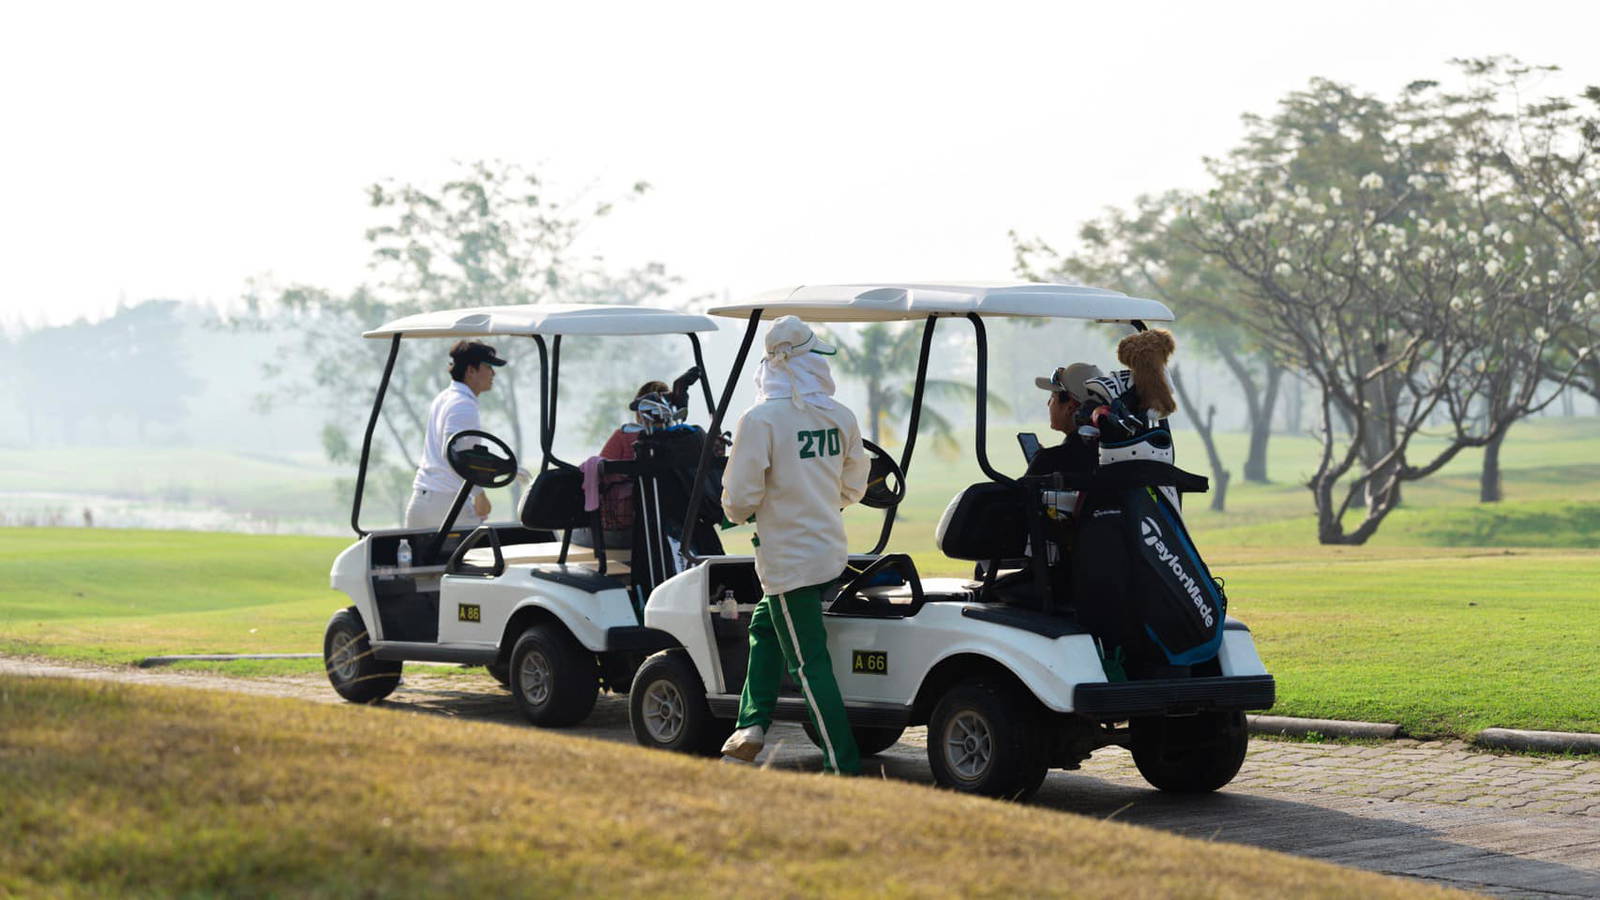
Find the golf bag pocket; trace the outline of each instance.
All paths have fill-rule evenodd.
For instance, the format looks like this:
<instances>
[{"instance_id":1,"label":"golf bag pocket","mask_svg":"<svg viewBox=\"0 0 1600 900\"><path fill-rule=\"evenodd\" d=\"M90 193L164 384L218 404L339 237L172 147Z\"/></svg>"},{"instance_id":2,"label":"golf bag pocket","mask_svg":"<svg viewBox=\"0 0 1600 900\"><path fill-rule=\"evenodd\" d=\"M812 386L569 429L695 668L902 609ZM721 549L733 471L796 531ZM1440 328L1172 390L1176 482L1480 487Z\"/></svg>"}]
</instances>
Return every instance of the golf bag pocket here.
<instances>
[{"instance_id":1,"label":"golf bag pocket","mask_svg":"<svg viewBox=\"0 0 1600 900\"><path fill-rule=\"evenodd\" d=\"M1227 600L1193 545L1176 509L1163 493L1147 486L1123 491L1124 531L1134 563L1130 591L1144 629L1173 665L1190 665L1213 659L1221 643Z\"/></svg>"},{"instance_id":2,"label":"golf bag pocket","mask_svg":"<svg viewBox=\"0 0 1600 900\"><path fill-rule=\"evenodd\" d=\"M1119 492L1095 491L1088 494L1078 514L1071 567L1073 604L1079 621L1107 649L1125 647L1130 654L1142 650L1146 642L1136 605L1131 598L1137 562L1126 535L1126 512L1122 506Z\"/></svg>"}]
</instances>

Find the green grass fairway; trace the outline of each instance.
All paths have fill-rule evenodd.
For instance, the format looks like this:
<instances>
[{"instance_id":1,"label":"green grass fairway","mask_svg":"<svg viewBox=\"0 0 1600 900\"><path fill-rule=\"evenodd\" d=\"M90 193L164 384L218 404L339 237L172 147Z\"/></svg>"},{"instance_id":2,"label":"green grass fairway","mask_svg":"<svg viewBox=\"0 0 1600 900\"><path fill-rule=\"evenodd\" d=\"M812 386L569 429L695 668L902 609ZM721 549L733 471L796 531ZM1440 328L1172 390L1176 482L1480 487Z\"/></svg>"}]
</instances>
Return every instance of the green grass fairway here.
<instances>
[{"instance_id":1,"label":"green grass fairway","mask_svg":"<svg viewBox=\"0 0 1600 900\"><path fill-rule=\"evenodd\" d=\"M330 538L92 529L0 529L0 651L106 663L125 663L156 654L213 653L320 652L323 626L341 604L326 582L332 559L350 541ZM282 670L321 671L320 662L256 665L252 671Z\"/></svg>"},{"instance_id":2,"label":"green grass fairway","mask_svg":"<svg viewBox=\"0 0 1600 900\"><path fill-rule=\"evenodd\" d=\"M1278 680L1278 715L1398 722L1415 735L1466 735L1491 726L1600 733L1600 616L1596 609L1596 584L1600 582L1600 551L1501 551L1316 548L1292 551L1244 549L1217 553L1211 569L1226 578L1233 613L1250 624L1265 662Z\"/></svg>"},{"instance_id":3,"label":"green grass fairway","mask_svg":"<svg viewBox=\"0 0 1600 900\"><path fill-rule=\"evenodd\" d=\"M1215 843L1035 808L999 803L887 780L849 779L739 767L535 730L407 715L380 709L60 680L0 679L0 895L212 896L737 896L1080 895L1160 897L1445 897L1440 888L1230 844Z\"/></svg>"},{"instance_id":4,"label":"green grass fairway","mask_svg":"<svg viewBox=\"0 0 1600 900\"><path fill-rule=\"evenodd\" d=\"M1266 665L1279 680L1278 714L1400 722L1415 734L1467 735L1488 726L1600 732L1600 668L1600 615L1595 615L1594 585L1600 582L1600 551L1393 547L1331 548L1313 546L1206 547L1212 570L1226 579L1233 613L1251 625ZM319 652L325 621L344 601L327 587L326 572L343 539L60 529L3 529L0 540L0 652L120 664L156 654L216 652ZM321 671L320 662L310 661L195 665L239 675Z\"/></svg>"}]
</instances>

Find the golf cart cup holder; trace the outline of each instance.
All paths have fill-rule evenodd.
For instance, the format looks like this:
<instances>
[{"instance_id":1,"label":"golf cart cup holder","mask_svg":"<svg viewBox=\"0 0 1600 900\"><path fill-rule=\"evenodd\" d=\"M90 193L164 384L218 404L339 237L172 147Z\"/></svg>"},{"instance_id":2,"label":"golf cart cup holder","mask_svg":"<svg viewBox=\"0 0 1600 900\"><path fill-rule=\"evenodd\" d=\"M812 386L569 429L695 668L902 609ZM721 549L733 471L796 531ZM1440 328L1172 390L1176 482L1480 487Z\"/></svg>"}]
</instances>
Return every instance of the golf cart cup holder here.
<instances>
[{"instance_id":1,"label":"golf cart cup holder","mask_svg":"<svg viewBox=\"0 0 1600 900\"><path fill-rule=\"evenodd\" d=\"M828 611L835 614L852 615L878 615L890 613L898 617L913 617L926 602L923 586L913 560L908 554L886 554L876 559L854 575L842 585ZM908 607L893 606L885 601L861 595L861 589L875 586L874 582L887 571L901 575L910 590L912 601Z\"/></svg>"},{"instance_id":2,"label":"golf cart cup holder","mask_svg":"<svg viewBox=\"0 0 1600 900\"><path fill-rule=\"evenodd\" d=\"M446 566L446 574L455 575L464 574L481 575L489 577L498 577L505 572L505 563L500 542L494 528L488 525L480 525L453 552ZM493 555L493 565L486 569L479 566L469 566L464 563L466 553L477 546L485 537L489 539Z\"/></svg>"},{"instance_id":3,"label":"golf cart cup holder","mask_svg":"<svg viewBox=\"0 0 1600 900\"><path fill-rule=\"evenodd\" d=\"M860 501L861 505L876 509L887 509L898 505L904 497L906 489L904 475L899 466L887 452L871 441L863 440L863 445L870 457L870 466L866 490Z\"/></svg>"},{"instance_id":4,"label":"golf cart cup holder","mask_svg":"<svg viewBox=\"0 0 1600 900\"><path fill-rule=\"evenodd\" d=\"M474 486L488 489L503 487L515 479L517 472L516 456L506 443L487 432L479 430L463 430L452 435L446 442L446 458L453 471L465 481ZM465 438L477 438L497 449L503 457L490 452L490 448L477 444L462 448L456 446Z\"/></svg>"}]
</instances>

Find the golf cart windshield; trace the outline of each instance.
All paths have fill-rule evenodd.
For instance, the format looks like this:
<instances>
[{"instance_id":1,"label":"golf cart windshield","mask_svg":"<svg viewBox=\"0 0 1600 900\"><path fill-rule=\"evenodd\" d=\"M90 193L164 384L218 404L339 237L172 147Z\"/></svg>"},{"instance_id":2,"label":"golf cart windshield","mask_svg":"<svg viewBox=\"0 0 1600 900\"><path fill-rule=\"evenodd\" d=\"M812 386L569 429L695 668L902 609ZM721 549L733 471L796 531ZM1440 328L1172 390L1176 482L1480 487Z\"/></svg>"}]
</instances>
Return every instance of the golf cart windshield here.
<instances>
[{"instance_id":1,"label":"golf cart windshield","mask_svg":"<svg viewBox=\"0 0 1600 900\"><path fill-rule=\"evenodd\" d=\"M865 283L837 285L811 285L766 292L744 303L710 308L711 315L747 318L747 328L709 428L714 434L721 426L760 321L793 314L810 323L879 322L920 320L925 321L905 441L898 467L901 479L907 477L917 436L935 324L939 318L965 317L973 326L976 338L976 459L983 472L995 482L1010 483L1014 480L993 468L986 453L987 345L984 317L1061 318L1127 324L1142 332L1146 322L1170 322L1175 317L1164 303L1096 287L1037 283L1005 284L950 283ZM895 518L896 506L884 509L884 521L878 541L869 553L876 556L887 546ZM702 456L693 495L697 500L709 453ZM690 522L698 511L690 508Z\"/></svg>"},{"instance_id":2,"label":"golf cart windshield","mask_svg":"<svg viewBox=\"0 0 1600 900\"><path fill-rule=\"evenodd\" d=\"M390 349L364 435L352 507L351 524L358 536L368 533L360 526L360 512L373 437L403 339L418 338L468 339L495 336L529 337L536 343L540 360L540 442L542 453L541 470L550 463L556 419L561 342L564 336L635 336L683 334L690 340L696 365L703 374L706 370L698 333L717 331L716 322L707 316L651 307L589 304L554 304L447 309L423 312L393 320L363 334L367 339L390 339ZM708 377L699 379L708 411L713 408L714 396Z\"/></svg>"}]
</instances>

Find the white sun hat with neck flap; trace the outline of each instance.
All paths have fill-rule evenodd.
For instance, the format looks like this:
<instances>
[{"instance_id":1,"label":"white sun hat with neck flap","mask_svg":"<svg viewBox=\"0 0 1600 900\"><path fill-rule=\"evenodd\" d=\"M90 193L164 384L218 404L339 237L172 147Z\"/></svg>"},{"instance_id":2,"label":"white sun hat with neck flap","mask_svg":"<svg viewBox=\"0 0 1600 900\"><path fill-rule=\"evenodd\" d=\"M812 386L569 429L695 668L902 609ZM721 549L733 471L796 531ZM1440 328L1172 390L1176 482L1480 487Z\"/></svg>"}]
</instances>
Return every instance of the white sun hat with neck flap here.
<instances>
[{"instance_id":1,"label":"white sun hat with neck flap","mask_svg":"<svg viewBox=\"0 0 1600 900\"><path fill-rule=\"evenodd\" d=\"M833 346L821 340L809 325L796 316L786 315L774 320L765 338L766 354L768 358L786 360L807 353L816 353L824 355L834 355L836 350Z\"/></svg>"}]
</instances>

